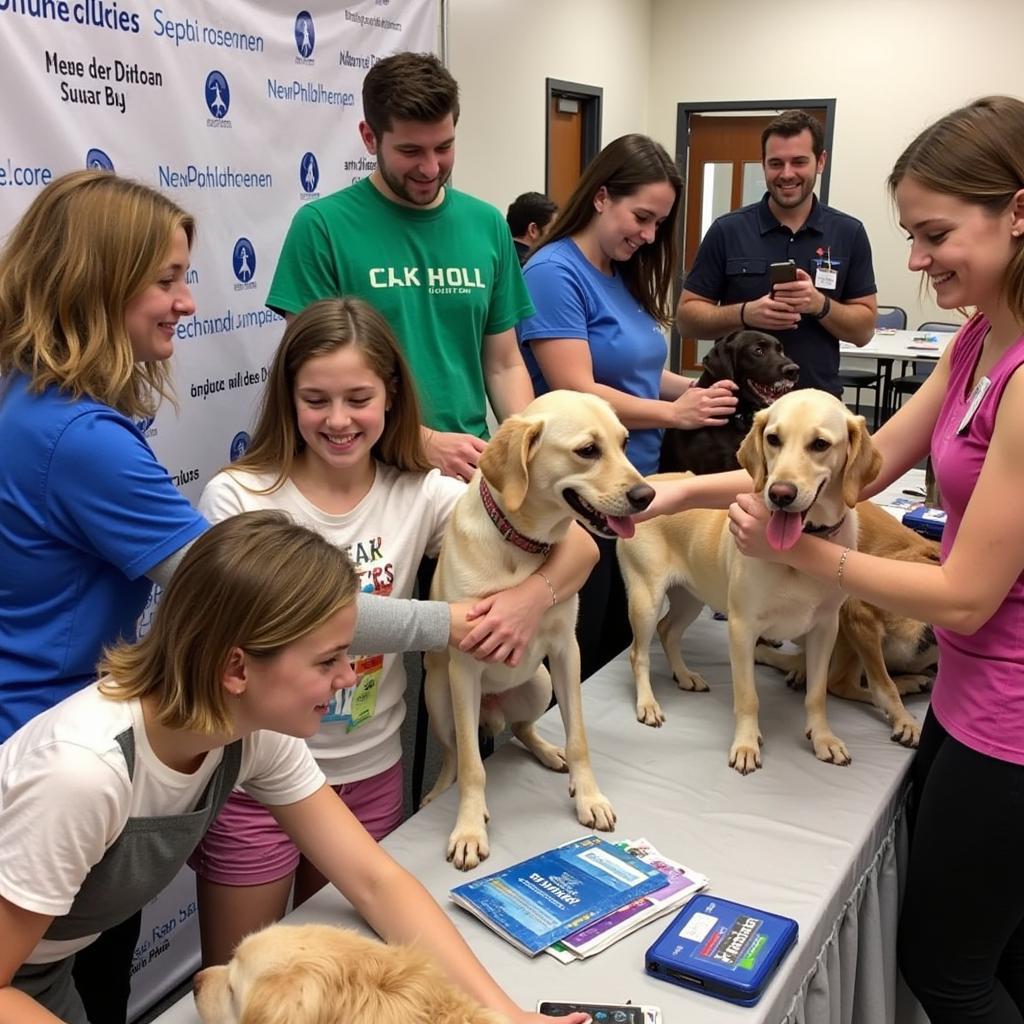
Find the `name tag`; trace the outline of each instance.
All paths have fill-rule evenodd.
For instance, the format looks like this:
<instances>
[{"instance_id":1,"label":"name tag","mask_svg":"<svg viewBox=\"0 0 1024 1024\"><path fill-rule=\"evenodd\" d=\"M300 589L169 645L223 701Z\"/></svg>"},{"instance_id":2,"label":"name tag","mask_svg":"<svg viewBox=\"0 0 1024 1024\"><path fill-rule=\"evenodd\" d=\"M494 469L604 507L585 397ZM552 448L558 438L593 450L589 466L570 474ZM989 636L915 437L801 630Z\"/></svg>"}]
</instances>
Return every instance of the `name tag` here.
<instances>
[{"instance_id":1,"label":"name tag","mask_svg":"<svg viewBox=\"0 0 1024 1024\"><path fill-rule=\"evenodd\" d=\"M819 266L816 270L815 277L815 287L819 289L825 289L834 290L837 285L837 270Z\"/></svg>"},{"instance_id":2,"label":"name tag","mask_svg":"<svg viewBox=\"0 0 1024 1024\"><path fill-rule=\"evenodd\" d=\"M988 376L983 376L977 383L972 391L966 411L957 429L957 434L962 435L966 432L984 397L992 383Z\"/></svg>"}]
</instances>

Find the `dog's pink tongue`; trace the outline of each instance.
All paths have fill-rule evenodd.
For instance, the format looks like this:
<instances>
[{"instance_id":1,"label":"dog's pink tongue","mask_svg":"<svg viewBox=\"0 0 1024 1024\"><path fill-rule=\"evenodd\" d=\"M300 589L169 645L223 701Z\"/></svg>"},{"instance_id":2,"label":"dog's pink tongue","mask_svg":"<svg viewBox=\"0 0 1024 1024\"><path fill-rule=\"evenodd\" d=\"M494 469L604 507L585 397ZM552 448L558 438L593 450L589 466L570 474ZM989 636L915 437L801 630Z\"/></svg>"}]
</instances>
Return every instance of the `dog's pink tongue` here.
<instances>
[{"instance_id":1,"label":"dog's pink tongue","mask_svg":"<svg viewBox=\"0 0 1024 1024\"><path fill-rule=\"evenodd\" d=\"M802 520L799 514L779 510L771 514L766 531L766 538L771 547L777 550L787 550L793 547L799 539L802 531Z\"/></svg>"},{"instance_id":2,"label":"dog's pink tongue","mask_svg":"<svg viewBox=\"0 0 1024 1024\"><path fill-rule=\"evenodd\" d=\"M606 516L606 520L611 530L619 537L624 539L628 539L633 537L635 533L635 523L631 517L622 517Z\"/></svg>"}]
</instances>

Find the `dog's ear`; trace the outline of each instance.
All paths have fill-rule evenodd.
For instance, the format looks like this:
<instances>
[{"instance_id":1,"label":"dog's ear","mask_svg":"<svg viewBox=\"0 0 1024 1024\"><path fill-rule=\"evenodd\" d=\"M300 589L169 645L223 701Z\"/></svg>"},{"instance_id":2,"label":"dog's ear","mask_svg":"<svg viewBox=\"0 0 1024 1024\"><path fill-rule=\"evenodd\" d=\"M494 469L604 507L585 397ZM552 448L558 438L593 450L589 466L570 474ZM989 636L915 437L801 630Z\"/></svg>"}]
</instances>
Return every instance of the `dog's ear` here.
<instances>
[{"instance_id":1,"label":"dog's ear","mask_svg":"<svg viewBox=\"0 0 1024 1024\"><path fill-rule=\"evenodd\" d=\"M529 464L542 434L544 423L543 419L512 416L505 420L482 454L479 465L481 472L493 489L501 493L506 511L515 512L520 508L525 498L529 482Z\"/></svg>"},{"instance_id":2,"label":"dog's ear","mask_svg":"<svg viewBox=\"0 0 1024 1024\"><path fill-rule=\"evenodd\" d=\"M703 360L703 366L705 370L715 381L724 379L735 380L735 356L736 344L735 340L741 332L737 331L717 340Z\"/></svg>"},{"instance_id":3,"label":"dog's ear","mask_svg":"<svg viewBox=\"0 0 1024 1024\"><path fill-rule=\"evenodd\" d=\"M857 504L861 489L876 478L881 468L882 459L869 434L864 417L850 414L848 418L848 452L843 474L842 490L843 500L848 507L853 508Z\"/></svg>"},{"instance_id":4,"label":"dog's ear","mask_svg":"<svg viewBox=\"0 0 1024 1024\"><path fill-rule=\"evenodd\" d=\"M760 494L763 490L767 480L767 472L764 455L763 436L768 417L768 409L759 411L755 416L752 427L742 442L737 452L737 459L741 467L749 473L753 480L753 491Z\"/></svg>"}]
</instances>

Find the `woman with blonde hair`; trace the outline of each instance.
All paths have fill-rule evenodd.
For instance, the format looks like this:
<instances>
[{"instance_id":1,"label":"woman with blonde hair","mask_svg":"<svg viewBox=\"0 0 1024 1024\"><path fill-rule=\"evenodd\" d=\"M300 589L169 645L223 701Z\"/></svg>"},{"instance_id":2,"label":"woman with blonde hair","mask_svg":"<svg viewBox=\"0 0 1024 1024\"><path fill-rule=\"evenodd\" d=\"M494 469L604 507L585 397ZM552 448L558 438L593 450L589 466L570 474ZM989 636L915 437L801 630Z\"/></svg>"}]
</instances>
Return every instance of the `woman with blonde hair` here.
<instances>
[{"instance_id":1,"label":"woman with blonde hair","mask_svg":"<svg viewBox=\"0 0 1024 1024\"><path fill-rule=\"evenodd\" d=\"M196 227L191 216L154 190L103 171L79 171L60 177L40 192L9 236L0 258L0 485L0 743L36 715L84 687L92 678L101 648L119 638L134 639L136 623L155 581L165 583L180 552L208 526L178 491L148 445L135 420L152 415L159 401L170 394L167 361L173 352L176 323L195 309L185 278ZM138 933L137 917L111 932L76 968L92 1019L116 1022L126 1017L131 957Z\"/></svg>"},{"instance_id":2,"label":"woman with blonde hair","mask_svg":"<svg viewBox=\"0 0 1024 1024\"><path fill-rule=\"evenodd\" d=\"M485 970L430 895L370 837L326 783L303 740L316 732L334 694L357 681L347 657L355 626L357 577L343 552L314 532L293 523L282 512L243 513L211 528L186 553L166 589L150 631L135 645L120 643L105 653L98 681L32 720L0 748L0 834L5 835L0 884L0 1021L88 1023L72 978L71 963L101 930L134 913L170 881L236 785L271 809L278 823L384 939L420 943L471 997L517 1022L540 1024L540 1016L519 1010ZM586 1015L573 1014L562 1024L582 1024Z\"/></svg>"}]
</instances>

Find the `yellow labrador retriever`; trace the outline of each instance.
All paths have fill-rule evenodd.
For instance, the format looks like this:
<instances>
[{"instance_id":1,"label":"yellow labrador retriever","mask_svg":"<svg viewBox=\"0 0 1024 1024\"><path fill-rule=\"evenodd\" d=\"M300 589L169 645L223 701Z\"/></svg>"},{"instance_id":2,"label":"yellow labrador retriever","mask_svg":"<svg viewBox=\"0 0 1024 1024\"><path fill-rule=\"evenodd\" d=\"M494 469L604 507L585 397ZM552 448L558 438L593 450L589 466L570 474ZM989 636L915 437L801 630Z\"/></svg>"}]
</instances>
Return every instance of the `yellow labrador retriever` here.
<instances>
[{"instance_id":1,"label":"yellow labrador retriever","mask_svg":"<svg viewBox=\"0 0 1024 1024\"><path fill-rule=\"evenodd\" d=\"M510 1024L505 1016L480 1007L449 980L439 967L421 951L411 946L389 946L349 930L322 925L285 925L277 924L248 936L240 943L229 965L206 968L195 976L195 1001L203 1024Z\"/></svg>"},{"instance_id":2,"label":"yellow labrador retriever","mask_svg":"<svg viewBox=\"0 0 1024 1024\"><path fill-rule=\"evenodd\" d=\"M556 390L533 401L521 415L507 418L483 453L477 472L451 514L430 596L448 602L477 598L518 584L541 566L550 546L563 539L574 519L596 535L609 538L632 536L635 527L630 516L647 507L655 493L625 458L626 431L608 404L595 396ZM439 776L424 805L458 780L460 799L457 821L449 840L447 855L457 868L470 870L488 855L485 773L477 744L482 702L484 725L493 733L510 723L513 734L549 769L569 772L569 787L581 825L611 831L616 820L611 805L599 789L591 768L581 709L579 649L574 634L578 602L574 595L548 609L528 650L517 666L485 664L454 648L426 655L425 697L432 727L445 752ZM533 725L549 705L553 686L567 737L564 751L541 739ZM547 656L551 675L541 662Z\"/></svg>"},{"instance_id":3,"label":"yellow labrador retriever","mask_svg":"<svg viewBox=\"0 0 1024 1024\"><path fill-rule=\"evenodd\" d=\"M825 711L827 670L838 627L838 612L845 596L833 581L822 583L783 565L746 557L736 549L724 510L690 510L639 524L634 539L616 546L629 596L629 615L635 639L630 654L637 690L637 718L648 725L659 726L665 719L651 689L649 647L664 597L668 596L669 610L656 627L680 689L707 690L706 681L688 669L680 651L681 636L705 604L728 615L729 650L734 690L735 732L728 763L745 775L761 766L758 702L754 678L754 650L759 635L778 640L805 638L807 674L807 732L817 758L844 766L851 760L845 745L830 730ZM772 514L766 536L779 550L793 546L803 531L825 536L844 547L856 548L857 528L855 505L860 488L876 476L881 463L861 417L851 415L836 397L811 389L786 394L758 414L737 455Z\"/></svg>"}]
</instances>

